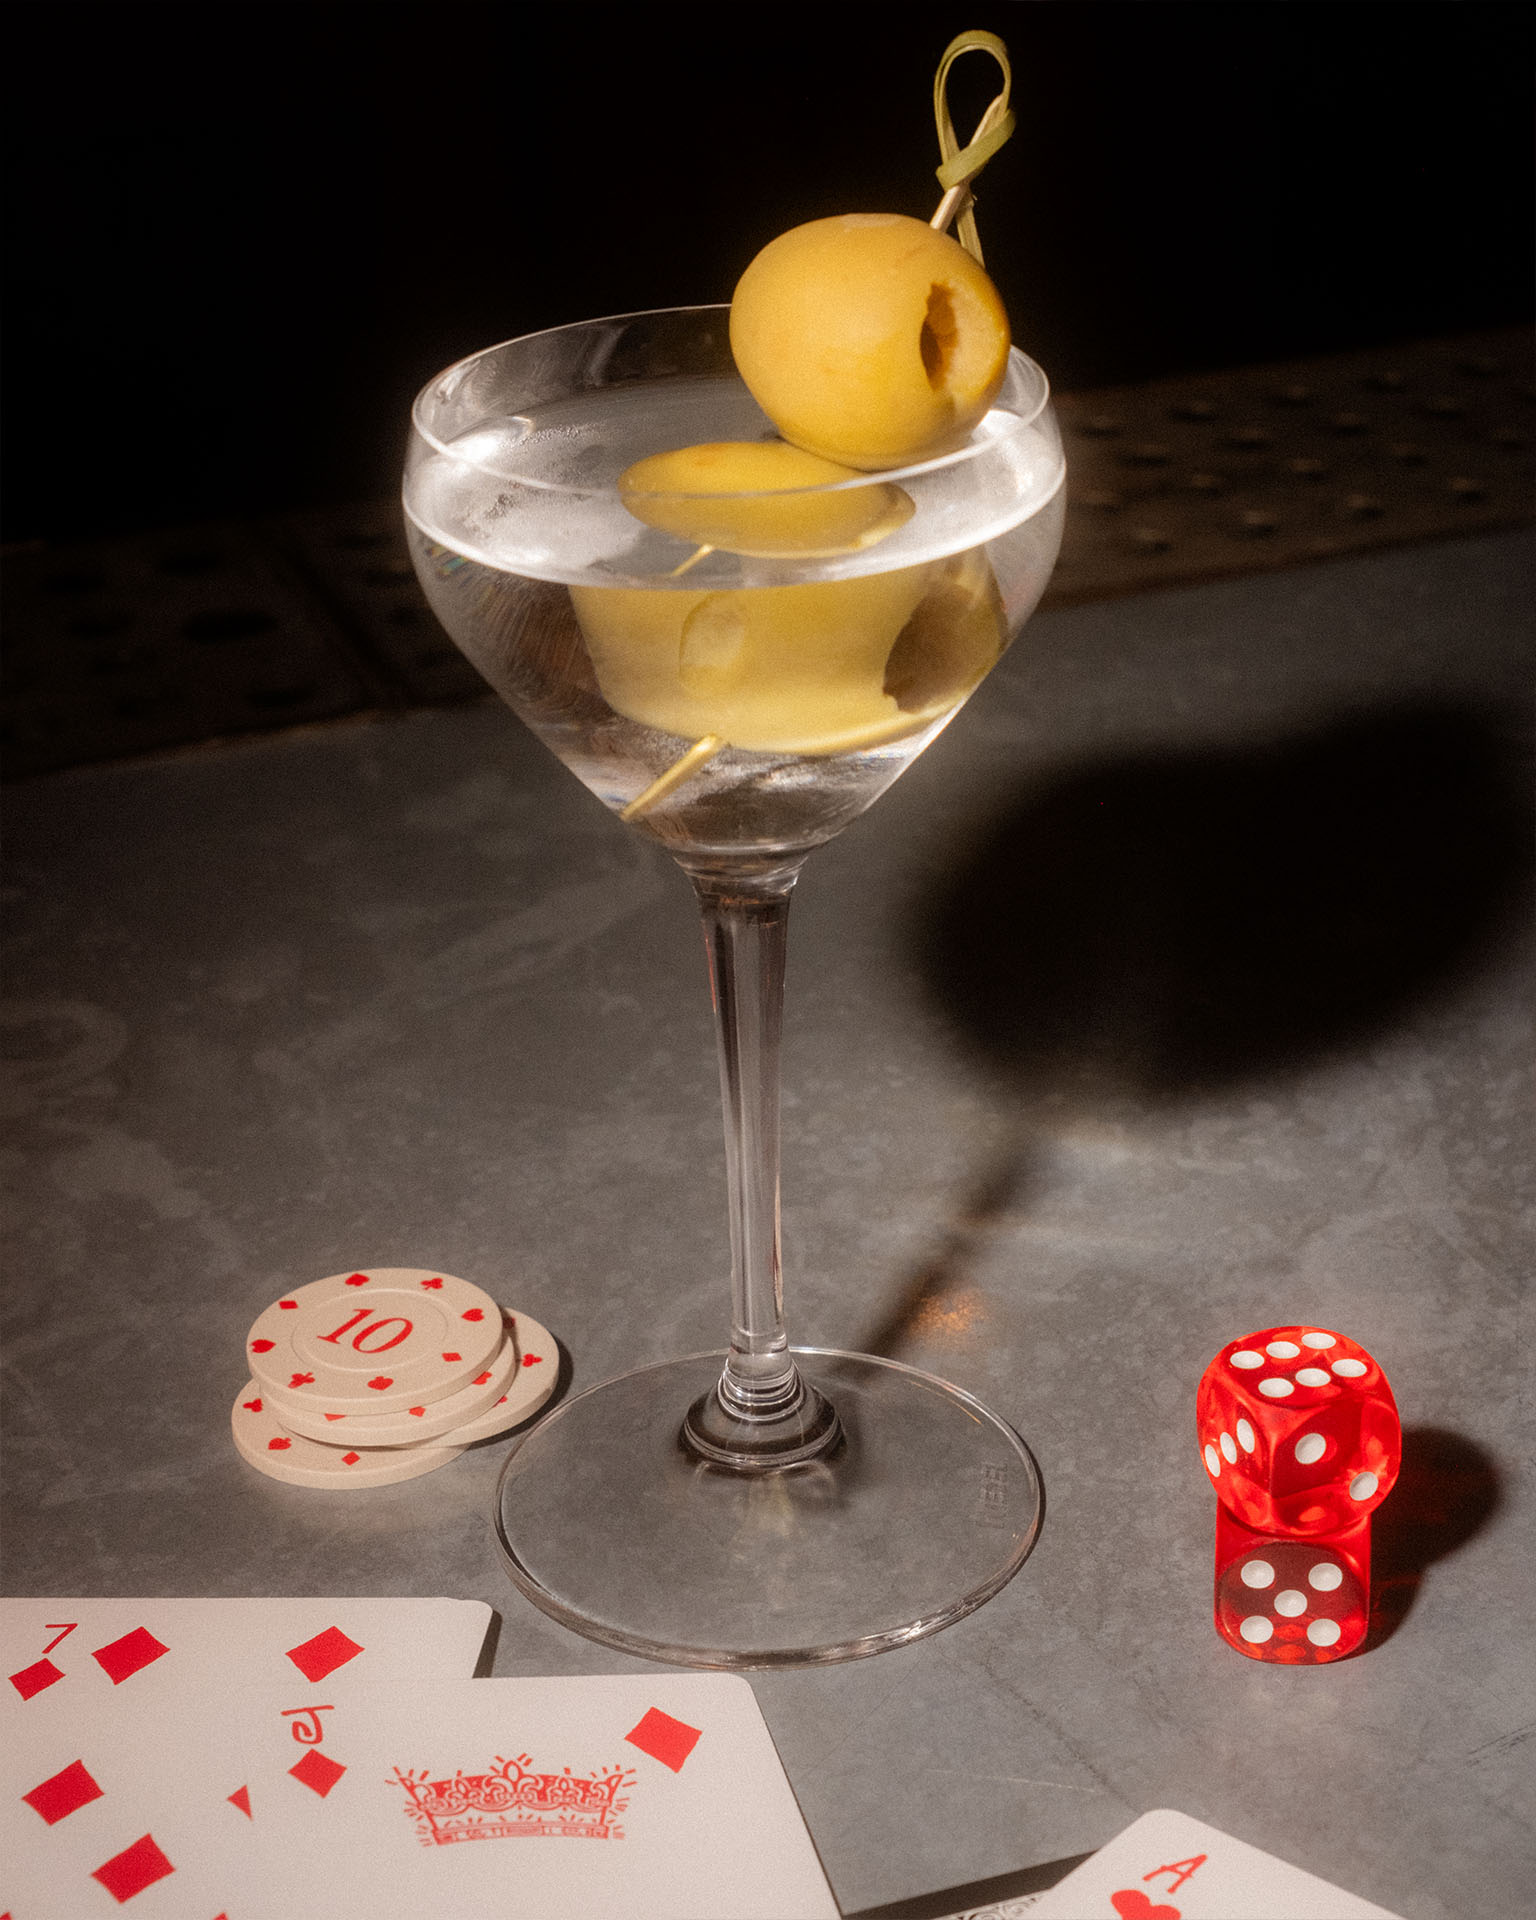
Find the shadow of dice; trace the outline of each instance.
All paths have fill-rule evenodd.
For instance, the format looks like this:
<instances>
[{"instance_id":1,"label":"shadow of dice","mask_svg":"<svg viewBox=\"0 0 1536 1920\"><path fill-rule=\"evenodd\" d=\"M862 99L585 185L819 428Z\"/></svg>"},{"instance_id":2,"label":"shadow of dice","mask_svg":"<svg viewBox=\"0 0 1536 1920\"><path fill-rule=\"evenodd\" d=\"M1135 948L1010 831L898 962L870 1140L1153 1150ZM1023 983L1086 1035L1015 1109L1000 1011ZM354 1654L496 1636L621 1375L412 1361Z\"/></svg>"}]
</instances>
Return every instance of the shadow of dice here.
<instances>
[{"instance_id":1,"label":"shadow of dice","mask_svg":"<svg viewBox=\"0 0 1536 1920\"><path fill-rule=\"evenodd\" d=\"M1223 1507L1250 1528L1292 1536L1318 1536L1352 1528L1380 1504L1396 1480L1401 1456L1401 1432L1396 1404L1382 1369L1362 1346L1331 1330L1283 1325L1255 1333L1225 1346L1204 1372L1197 1396L1197 1433L1206 1470Z\"/></svg>"},{"instance_id":2,"label":"shadow of dice","mask_svg":"<svg viewBox=\"0 0 1536 1920\"><path fill-rule=\"evenodd\" d=\"M1246 1527L1223 1507L1218 1507L1216 1541L1215 1622L1218 1633L1236 1650L1259 1661L1292 1665L1326 1663L1352 1653L1364 1640L1369 1624L1371 1522L1368 1517L1321 1540L1279 1536Z\"/></svg>"}]
</instances>

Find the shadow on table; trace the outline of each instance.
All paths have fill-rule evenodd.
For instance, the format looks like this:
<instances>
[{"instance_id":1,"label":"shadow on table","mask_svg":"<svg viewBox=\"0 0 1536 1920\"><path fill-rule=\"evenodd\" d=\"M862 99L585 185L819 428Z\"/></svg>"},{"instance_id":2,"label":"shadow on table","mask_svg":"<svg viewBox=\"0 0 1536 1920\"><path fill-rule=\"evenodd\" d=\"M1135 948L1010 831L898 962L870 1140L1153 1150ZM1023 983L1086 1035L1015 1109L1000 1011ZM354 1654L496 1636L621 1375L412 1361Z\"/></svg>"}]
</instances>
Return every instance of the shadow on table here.
<instances>
[{"instance_id":1,"label":"shadow on table","mask_svg":"<svg viewBox=\"0 0 1536 1920\"><path fill-rule=\"evenodd\" d=\"M1054 1887L1066 1874L1091 1856L1085 1853L1033 1867L866 1909L845 1916L845 1920L945 1920L958 1913L1015 1899Z\"/></svg>"},{"instance_id":2,"label":"shadow on table","mask_svg":"<svg viewBox=\"0 0 1536 1920\"><path fill-rule=\"evenodd\" d=\"M1017 1140L962 1201L948 1239L907 1283L871 1346L889 1354L934 1313L988 1218L1017 1204L1029 1178L1030 1139L1079 1114L1157 1110L1283 1076L1381 1037L1419 1005L1468 981L1510 941L1529 895L1530 806L1521 783L1521 723L1498 709L1422 704L1344 716L1328 726L1253 745L1133 755L1056 774L1028 788L999 814L920 905L909 934L928 993L970 1055L1018 1100Z\"/></svg>"},{"instance_id":3,"label":"shadow on table","mask_svg":"<svg viewBox=\"0 0 1536 1920\"><path fill-rule=\"evenodd\" d=\"M1373 1517L1371 1619L1368 1634L1359 1651L1366 1654L1392 1637L1410 1613L1428 1570L1481 1532L1497 1512L1503 1497L1497 1465L1480 1447L1453 1431L1432 1427L1407 1427L1403 1433L1403 1455L1398 1483Z\"/></svg>"}]
</instances>

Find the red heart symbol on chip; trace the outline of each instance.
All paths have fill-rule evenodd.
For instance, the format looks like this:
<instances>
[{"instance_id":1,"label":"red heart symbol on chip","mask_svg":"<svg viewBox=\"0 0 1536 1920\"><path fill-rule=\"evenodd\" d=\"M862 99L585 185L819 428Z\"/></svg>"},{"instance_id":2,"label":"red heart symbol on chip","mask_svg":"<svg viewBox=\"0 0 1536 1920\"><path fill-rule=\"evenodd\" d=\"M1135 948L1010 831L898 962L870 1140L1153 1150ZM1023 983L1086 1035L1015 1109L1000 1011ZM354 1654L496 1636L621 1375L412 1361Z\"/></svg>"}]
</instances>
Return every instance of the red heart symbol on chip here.
<instances>
[{"instance_id":1,"label":"red heart symbol on chip","mask_svg":"<svg viewBox=\"0 0 1536 1920\"><path fill-rule=\"evenodd\" d=\"M291 1440L279 1437L269 1441L267 1450L287 1450L291 1445Z\"/></svg>"},{"instance_id":2,"label":"red heart symbol on chip","mask_svg":"<svg viewBox=\"0 0 1536 1920\"><path fill-rule=\"evenodd\" d=\"M369 1276L362 1273L353 1273L345 1282L346 1286L355 1287L369 1283Z\"/></svg>"},{"instance_id":3,"label":"red heart symbol on chip","mask_svg":"<svg viewBox=\"0 0 1536 1920\"><path fill-rule=\"evenodd\" d=\"M266 1352L272 1350L274 1343L270 1340L258 1339L250 1341L250 1350L254 1352Z\"/></svg>"},{"instance_id":4,"label":"red heart symbol on chip","mask_svg":"<svg viewBox=\"0 0 1536 1920\"><path fill-rule=\"evenodd\" d=\"M542 1356L534 1354L527 1354L523 1356L522 1365L526 1367L542 1363Z\"/></svg>"},{"instance_id":5,"label":"red heart symbol on chip","mask_svg":"<svg viewBox=\"0 0 1536 1920\"><path fill-rule=\"evenodd\" d=\"M291 1300L283 1300L278 1303L280 1310L297 1310L298 1302Z\"/></svg>"},{"instance_id":6,"label":"red heart symbol on chip","mask_svg":"<svg viewBox=\"0 0 1536 1920\"><path fill-rule=\"evenodd\" d=\"M1131 1889L1110 1894L1111 1903L1122 1920L1181 1920L1180 1912L1177 1908L1164 1904L1153 1905L1147 1895L1139 1890Z\"/></svg>"},{"instance_id":7,"label":"red heart symbol on chip","mask_svg":"<svg viewBox=\"0 0 1536 1920\"><path fill-rule=\"evenodd\" d=\"M243 1407L254 1412L260 1412L262 1409L262 1400L258 1398L251 1401L242 1403Z\"/></svg>"},{"instance_id":8,"label":"red heart symbol on chip","mask_svg":"<svg viewBox=\"0 0 1536 1920\"><path fill-rule=\"evenodd\" d=\"M366 1383L371 1390L384 1390L393 1385L393 1377L380 1376Z\"/></svg>"},{"instance_id":9,"label":"red heart symbol on chip","mask_svg":"<svg viewBox=\"0 0 1536 1920\"><path fill-rule=\"evenodd\" d=\"M467 1321L478 1322L484 1318L483 1310L477 1309L471 1309L464 1312L461 1317Z\"/></svg>"},{"instance_id":10,"label":"red heart symbol on chip","mask_svg":"<svg viewBox=\"0 0 1536 1920\"><path fill-rule=\"evenodd\" d=\"M435 1277L419 1283L425 1289L440 1290L444 1284L441 1277Z\"/></svg>"}]
</instances>

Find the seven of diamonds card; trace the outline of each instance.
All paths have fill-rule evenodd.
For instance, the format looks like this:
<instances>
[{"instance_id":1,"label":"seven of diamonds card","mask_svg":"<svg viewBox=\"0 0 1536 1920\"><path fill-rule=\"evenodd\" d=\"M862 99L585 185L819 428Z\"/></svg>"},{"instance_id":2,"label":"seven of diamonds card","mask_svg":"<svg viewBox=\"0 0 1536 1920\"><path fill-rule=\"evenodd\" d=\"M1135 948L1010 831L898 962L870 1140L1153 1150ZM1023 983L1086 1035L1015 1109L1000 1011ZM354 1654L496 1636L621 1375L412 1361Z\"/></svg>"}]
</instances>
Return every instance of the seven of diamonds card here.
<instances>
[{"instance_id":1,"label":"seven of diamonds card","mask_svg":"<svg viewBox=\"0 0 1536 1920\"><path fill-rule=\"evenodd\" d=\"M11 1599L0 1601L0 1904L21 1920L72 1920L125 1907L137 1917L245 1920L259 1850L236 1698L251 1685L306 1695L342 1680L365 1686L424 1676L469 1676L475 1669L491 1617L488 1606L457 1600L370 1600Z\"/></svg>"}]
</instances>

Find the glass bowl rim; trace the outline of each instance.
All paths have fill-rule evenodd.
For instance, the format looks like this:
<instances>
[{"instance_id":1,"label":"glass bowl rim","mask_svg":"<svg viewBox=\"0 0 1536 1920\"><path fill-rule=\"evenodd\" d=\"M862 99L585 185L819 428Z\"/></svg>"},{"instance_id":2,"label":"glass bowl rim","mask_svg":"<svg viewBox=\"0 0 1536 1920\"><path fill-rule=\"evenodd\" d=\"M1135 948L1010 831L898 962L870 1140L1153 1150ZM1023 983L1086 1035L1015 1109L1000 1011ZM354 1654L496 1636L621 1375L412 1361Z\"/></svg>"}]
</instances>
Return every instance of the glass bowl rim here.
<instances>
[{"instance_id":1,"label":"glass bowl rim","mask_svg":"<svg viewBox=\"0 0 1536 1920\"><path fill-rule=\"evenodd\" d=\"M961 446L925 460L891 468L857 472L848 478L803 487L730 491L633 491L636 499L720 502L793 499L825 496L909 480L981 458L1028 431L1050 408L1052 392L1048 375L1033 358L1011 344L1007 360L1011 371L1016 363L1039 388L1030 411L1009 415L1007 428L979 438L974 433ZM425 423L424 414L429 395L455 373L508 348L558 334L673 315L710 314L729 316L729 303L701 303L668 308L645 309L562 324L511 337L475 351L441 369L418 390L411 407L412 430L433 452L498 478L549 493L583 497L620 491L615 483L554 481L519 473L466 456L458 442L444 440Z\"/></svg>"}]
</instances>

